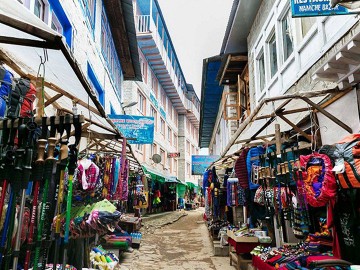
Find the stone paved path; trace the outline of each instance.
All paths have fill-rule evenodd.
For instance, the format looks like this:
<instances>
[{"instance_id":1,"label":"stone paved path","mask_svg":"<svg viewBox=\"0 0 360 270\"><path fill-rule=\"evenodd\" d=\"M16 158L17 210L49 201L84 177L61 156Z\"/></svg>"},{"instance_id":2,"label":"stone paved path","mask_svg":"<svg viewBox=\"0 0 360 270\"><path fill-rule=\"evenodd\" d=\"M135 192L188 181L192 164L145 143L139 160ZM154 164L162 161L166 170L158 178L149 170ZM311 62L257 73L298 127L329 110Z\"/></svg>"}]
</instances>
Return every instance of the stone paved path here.
<instances>
[{"instance_id":1,"label":"stone paved path","mask_svg":"<svg viewBox=\"0 0 360 270\"><path fill-rule=\"evenodd\" d=\"M151 269L181 270L221 270L233 270L236 268L229 266L229 257L213 257L212 245L206 225L202 221L202 210L184 212L188 215L179 219L181 212L174 212L166 216L144 222L143 231L143 237L140 249L136 250L132 253L124 253L122 259L122 269L153 270ZM161 225L171 223L173 224L163 226Z\"/></svg>"}]
</instances>

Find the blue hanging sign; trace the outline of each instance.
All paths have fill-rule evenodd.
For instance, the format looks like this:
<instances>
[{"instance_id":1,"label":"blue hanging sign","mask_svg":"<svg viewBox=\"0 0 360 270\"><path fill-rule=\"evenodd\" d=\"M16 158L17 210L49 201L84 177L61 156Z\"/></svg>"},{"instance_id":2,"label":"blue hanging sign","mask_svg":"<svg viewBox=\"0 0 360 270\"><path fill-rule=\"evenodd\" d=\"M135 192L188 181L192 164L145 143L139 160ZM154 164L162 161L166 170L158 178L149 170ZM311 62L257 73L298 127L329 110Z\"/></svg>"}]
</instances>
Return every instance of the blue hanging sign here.
<instances>
[{"instance_id":1,"label":"blue hanging sign","mask_svg":"<svg viewBox=\"0 0 360 270\"><path fill-rule=\"evenodd\" d=\"M109 117L122 134L127 138L130 144L152 144L154 140L154 117L141 116L127 115L109 115Z\"/></svg>"},{"instance_id":2,"label":"blue hanging sign","mask_svg":"<svg viewBox=\"0 0 360 270\"><path fill-rule=\"evenodd\" d=\"M165 118L163 119L166 119L166 114L165 110L161 107L160 106L160 111L161 115Z\"/></svg>"},{"instance_id":3,"label":"blue hanging sign","mask_svg":"<svg viewBox=\"0 0 360 270\"><path fill-rule=\"evenodd\" d=\"M216 155L193 155L192 158L192 175L203 175L206 170L214 161L218 160L220 156Z\"/></svg>"},{"instance_id":4,"label":"blue hanging sign","mask_svg":"<svg viewBox=\"0 0 360 270\"><path fill-rule=\"evenodd\" d=\"M153 103L156 108L158 108L159 107L158 102L155 96L150 92L150 99L152 103Z\"/></svg>"},{"instance_id":5,"label":"blue hanging sign","mask_svg":"<svg viewBox=\"0 0 360 270\"><path fill-rule=\"evenodd\" d=\"M333 8L331 8L330 0L291 0L292 13L292 17L303 17L322 16L341 15L356 14L360 11L355 12L354 10L350 10L342 6L337 5Z\"/></svg>"}]
</instances>

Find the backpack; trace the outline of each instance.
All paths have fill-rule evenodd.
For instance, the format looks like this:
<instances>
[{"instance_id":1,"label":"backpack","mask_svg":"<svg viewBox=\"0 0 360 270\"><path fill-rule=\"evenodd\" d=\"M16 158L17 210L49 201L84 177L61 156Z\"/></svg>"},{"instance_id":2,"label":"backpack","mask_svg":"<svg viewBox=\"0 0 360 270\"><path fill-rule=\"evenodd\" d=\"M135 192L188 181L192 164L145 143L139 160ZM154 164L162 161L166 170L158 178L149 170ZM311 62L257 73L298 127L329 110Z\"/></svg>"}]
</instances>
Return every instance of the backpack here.
<instances>
[{"instance_id":1,"label":"backpack","mask_svg":"<svg viewBox=\"0 0 360 270\"><path fill-rule=\"evenodd\" d=\"M0 111L0 117L4 117L5 115L6 108L6 104L5 100L8 96L11 90L12 86L13 78L13 74L2 66L0 65Z\"/></svg>"},{"instance_id":2,"label":"backpack","mask_svg":"<svg viewBox=\"0 0 360 270\"><path fill-rule=\"evenodd\" d=\"M331 200L335 198L337 191L337 186L334 174L332 171L333 167L330 158L324 154L314 153L306 156L302 155L300 157L300 166L304 168L302 172L302 177L304 185L304 189L306 196L307 203L313 207L320 207L324 206Z\"/></svg>"},{"instance_id":3,"label":"backpack","mask_svg":"<svg viewBox=\"0 0 360 270\"><path fill-rule=\"evenodd\" d=\"M331 157L333 161L337 164L343 165L344 170L336 173L336 177L338 181L339 186L344 189L355 188L360 188L360 134L351 134L342 139L341 141L332 146L324 146L321 152L326 152Z\"/></svg>"},{"instance_id":4,"label":"backpack","mask_svg":"<svg viewBox=\"0 0 360 270\"><path fill-rule=\"evenodd\" d=\"M15 79L15 85L9 93L7 103L7 109L6 116L11 119L19 118L19 116L24 118L33 116L33 110L34 108L33 103L36 97L36 89L29 79L25 78Z\"/></svg>"},{"instance_id":5,"label":"backpack","mask_svg":"<svg viewBox=\"0 0 360 270\"><path fill-rule=\"evenodd\" d=\"M264 147L260 146L258 146L256 147L250 148L247 154L247 156L246 160L248 176L249 186L250 189L257 189L259 186L259 184L253 183L252 178L253 167L257 168L256 167L260 166L260 159L250 160L254 157L260 156L261 155L265 153Z\"/></svg>"}]
</instances>

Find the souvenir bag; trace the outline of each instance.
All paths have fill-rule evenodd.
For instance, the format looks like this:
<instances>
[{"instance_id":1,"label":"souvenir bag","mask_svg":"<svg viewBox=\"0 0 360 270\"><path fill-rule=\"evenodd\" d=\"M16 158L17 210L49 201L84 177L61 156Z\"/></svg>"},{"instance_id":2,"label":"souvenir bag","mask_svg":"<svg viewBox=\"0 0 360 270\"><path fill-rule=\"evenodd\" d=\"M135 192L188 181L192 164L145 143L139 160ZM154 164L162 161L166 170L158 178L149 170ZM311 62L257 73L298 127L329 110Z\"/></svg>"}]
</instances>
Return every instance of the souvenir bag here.
<instances>
[{"instance_id":1,"label":"souvenir bag","mask_svg":"<svg viewBox=\"0 0 360 270\"><path fill-rule=\"evenodd\" d=\"M6 106L6 101L9 94L11 90L12 86L13 78L13 74L2 66L0 66L0 113L0 117L4 117L5 116Z\"/></svg>"},{"instance_id":2,"label":"souvenir bag","mask_svg":"<svg viewBox=\"0 0 360 270\"><path fill-rule=\"evenodd\" d=\"M334 199L336 195L337 187L335 177L332 171L333 167L330 158L324 154L315 153L308 155L304 156L300 156L300 164L303 169L302 172L302 177L304 184L304 191L306 195L306 199L309 204L313 207L321 207L326 205L329 201Z\"/></svg>"},{"instance_id":3,"label":"souvenir bag","mask_svg":"<svg viewBox=\"0 0 360 270\"><path fill-rule=\"evenodd\" d=\"M341 141L336 144L332 146L324 146L321 150L321 152L327 153L332 159L335 163L335 167L334 167L336 178L340 187L344 189L355 188L360 188L360 134L351 134L342 139Z\"/></svg>"}]
</instances>

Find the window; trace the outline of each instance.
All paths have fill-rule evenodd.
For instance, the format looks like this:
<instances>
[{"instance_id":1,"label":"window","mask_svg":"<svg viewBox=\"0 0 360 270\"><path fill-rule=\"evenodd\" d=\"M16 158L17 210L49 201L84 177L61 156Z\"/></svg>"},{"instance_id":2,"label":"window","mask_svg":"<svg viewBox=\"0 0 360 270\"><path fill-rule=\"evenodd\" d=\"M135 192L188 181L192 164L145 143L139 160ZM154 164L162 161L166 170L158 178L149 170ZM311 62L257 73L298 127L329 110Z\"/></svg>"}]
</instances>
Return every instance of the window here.
<instances>
[{"instance_id":1,"label":"window","mask_svg":"<svg viewBox=\"0 0 360 270\"><path fill-rule=\"evenodd\" d=\"M188 132L190 133L190 122L186 117L186 127Z\"/></svg>"},{"instance_id":2,"label":"window","mask_svg":"<svg viewBox=\"0 0 360 270\"><path fill-rule=\"evenodd\" d=\"M144 61L142 57L140 57L140 63L141 71L144 83L146 84L147 82L147 65L145 61Z\"/></svg>"},{"instance_id":3,"label":"window","mask_svg":"<svg viewBox=\"0 0 360 270\"><path fill-rule=\"evenodd\" d=\"M176 110L174 110L174 122L177 128L178 124L178 114Z\"/></svg>"},{"instance_id":4,"label":"window","mask_svg":"<svg viewBox=\"0 0 360 270\"><path fill-rule=\"evenodd\" d=\"M52 12L51 28L55 31L61 34L63 34L63 30L61 25L59 21L54 12Z\"/></svg>"},{"instance_id":5,"label":"window","mask_svg":"<svg viewBox=\"0 0 360 270\"><path fill-rule=\"evenodd\" d=\"M187 163L186 166L186 172L189 178L190 176L190 163Z\"/></svg>"},{"instance_id":6,"label":"window","mask_svg":"<svg viewBox=\"0 0 360 270\"><path fill-rule=\"evenodd\" d=\"M155 143L151 145L150 150L151 157L155 154L157 153L157 146Z\"/></svg>"},{"instance_id":7,"label":"window","mask_svg":"<svg viewBox=\"0 0 360 270\"><path fill-rule=\"evenodd\" d=\"M258 63L258 71L259 81L258 79L259 85L259 91L262 92L265 86L265 67L264 58L264 54L262 51L261 54L257 61Z\"/></svg>"},{"instance_id":8,"label":"window","mask_svg":"<svg viewBox=\"0 0 360 270\"><path fill-rule=\"evenodd\" d=\"M165 165L165 151L162 149L160 149L161 162L163 165L164 167Z\"/></svg>"},{"instance_id":9,"label":"window","mask_svg":"<svg viewBox=\"0 0 360 270\"><path fill-rule=\"evenodd\" d=\"M150 116L154 117L154 130L157 131L157 113L156 109L152 106L150 106Z\"/></svg>"},{"instance_id":10,"label":"window","mask_svg":"<svg viewBox=\"0 0 360 270\"><path fill-rule=\"evenodd\" d=\"M138 109L141 114L142 112L142 115L145 115L146 113L146 100L145 98L139 90L138 92Z\"/></svg>"},{"instance_id":11,"label":"window","mask_svg":"<svg viewBox=\"0 0 360 270\"><path fill-rule=\"evenodd\" d=\"M304 17L299 19L301 19L301 27L302 37L305 37L308 32L309 32L312 27L316 22L316 18L312 17Z\"/></svg>"},{"instance_id":12,"label":"window","mask_svg":"<svg viewBox=\"0 0 360 270\"><path fill-rule=\"evenodd\" d=\"M191 150L191 154L194 155L195 153L195 149L194 145L192 145Z\"/></svg>"},{"instance_id":13,"label":"window","mask_svg":"<svg viewBox=\"0 0 360 270\"><path fill-rule=\"evenodd\" d=\"M174 133L173 142L173 144L177 150L178 146L177 148L178 143L178 138L176 134Z\"/></svg>"},{"instance_id":14,"label":"window","mask_svg":"<svg viewBox=\"0 0 360 270\"><path fill-rule=\"evenodd\" d=\"M172 132L170 127L168 127L168 141L171 143Z\"/></svg>"},{"instance_id":15,"label":"window","mask_svg":"<svg viewBox=\"0 0 360 270\"><path fill-rule=\"evenodd\" d=\"M99 101L104 107L105 101L105 94L104 90L100 84L100 83L94 71L89 62L88 63L87 65L88 77L90 85L97 95Z\"/></svg>"},{"instance_id":16,"label":"window","mask_svg":"<svg viewBox=\"0 0 360 270\"><path fill-rule=\"evenodd\" d=\"M167 164L169 168L169 172L171 173L171 166L172 168L171 164L172 166L171 162L172 158L167 157Z\"/></svg>"},{"instance_id":17,"label":"window","mask_svg":"<svg viewBox=\"0 0 360 270\"><path fill-rule=\"evenodd\" d=\"M143 144L136 144L136 149L141 152L143 152Z\"/></svg>"},{"instance_id":18,"label":"window","mask_svg":"<svg viewBox=\"0 0 360 270\"><path fill-rule=\"evenodd\" d=\"M87 22L92 30L94 30L95 26L95 0L82 0L82 3L86 18L87 18Z\"/></svg>"},{"instance_id":19,"label":"window","mask_svg":"<svg viewBox=\"0 0 360 270\"><path fill-rule=\"evenodd\" d=\"M187 153L190 153L190 143L187 139L186 144L186 149Z\"/></svg>"},{"instance_id":20,"label":"window","mask_svg":"<svg viewBox=\"0 0 360 270\"><path fill-rule=\"evenodd\" d=\"M163 118L159 118L161 119L160 127L160 131L163 136L165 136L165 120L164 122Z\"/></svg>"},{"instance_id":21,"label":"window","mask_svg":"<svg viewBox=\"0 0 360 270\"><path fill-rule=\"evenodd\" d=\"M166 110L166 94L164 90L161 90L161 102L164 109Z\"/></svg>"},{"instance_id":22,"label":"window","mask_svg":"<svg viewBox=\"0 0 360 270\"><path fill-rule=\"evenodd\" d=\"M168 115L171 120L172 118L172 110L173 112L172 108L172 104L169 98L168 100Z\"/></svg>"},{"instance_id":23,"label":"window","mask_svg":"<svg viewBox=\"0 0 360 270\"><path fill-rule=\"evenodd\" d=\"M35 0L34 7L34 14L43 21L45 21L45 4L43 0Z\"/></svg>"},{"instance_id":24,"label":"window","mask_svg":"<svg viewBox=\"0 0 360 270\"><path fill-rule=\"evenodd\" d=\"M278 69L277 58L277 52L276 37L275 32L271 37L268 43L269 48L270 60L270 68L271 78L275 75Z\"/></svg>"},{"instance_id":25,"label":"window","mask_svg":"<svg viewBox=\"0 0 360 270\"><path fill-rule=\"evenodd\" d=\"M106 63L106 65L115 88L117 89L120 95L120 89L123 80L122 71L118 55L117 54L112 36L111 32L106 15L104 8L102 12L101 31L101 46L102 54Z\"/></svg>"},{"instance_id":26,"label":"window","mask_svg":"<svg viewBox=\"0 0 360 270\"><path fill-rule=\"evenodd\" d=\"M154 74L152 72L151 74L151 85L152 91L154 92L156 99L158 95L158 82Z\"/></svg>"},{"instance_id":27,"label":"window","mask_svg":"<svg viewBox=\"0 0 360 270\"><path fill-rule=\"evenodd\" d=\"M177 172L178 162L175 158L174 161L173 170L176 175Z\"/></svg>"},{"instance_id":28,"label":"window","mask_svg":"<svg viewBox=\"0 0 360 270\"><path fill-rule=\"evenodd\" d=\"M293 36L291 26L291 15L289 10L286 15L281 22L282 26L283 41L284 59L285 62L293 52Z\"/></svg>"}]
</instances>

